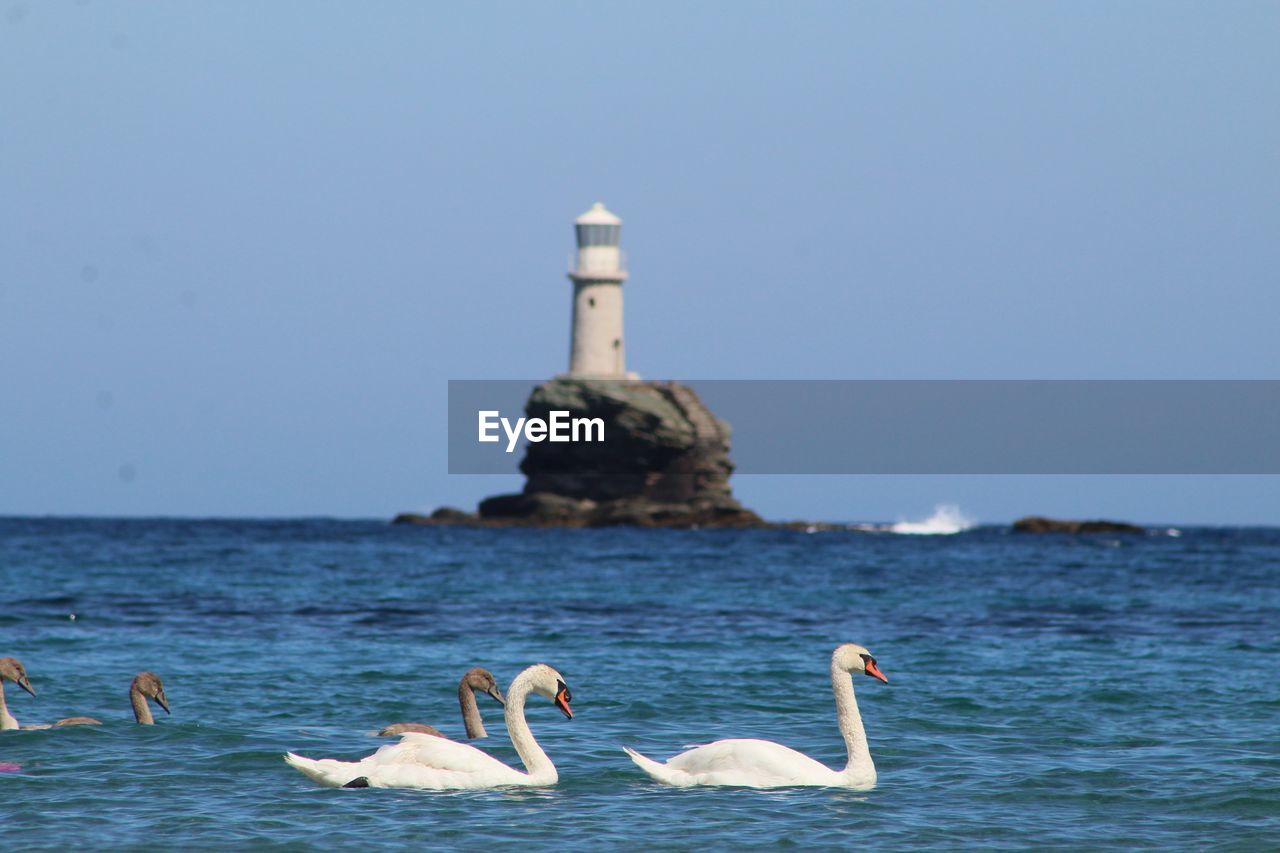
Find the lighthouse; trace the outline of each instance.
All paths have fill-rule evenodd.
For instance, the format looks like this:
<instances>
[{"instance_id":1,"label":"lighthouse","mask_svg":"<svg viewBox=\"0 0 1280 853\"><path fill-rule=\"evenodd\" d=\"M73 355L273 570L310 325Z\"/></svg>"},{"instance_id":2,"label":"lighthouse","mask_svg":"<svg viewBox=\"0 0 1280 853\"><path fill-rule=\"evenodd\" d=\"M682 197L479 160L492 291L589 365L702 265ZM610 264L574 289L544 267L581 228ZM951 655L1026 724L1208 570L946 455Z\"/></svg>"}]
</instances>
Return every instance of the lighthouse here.
<instances>
[{"instance_id":1,"label":"lighthouse","mask_svg":"<svg viewBox=\"0 0 1280 853\"><path fill-rule=\"evenodd\" d=\"M577 252L567 274L573 285L572 324L569 375L579 377L612 378L636 378L626 372L623 333L622 283L628 278L623 255L619 247L622 220L598 202L575 220Z\"/></svg>"}]
</instances>

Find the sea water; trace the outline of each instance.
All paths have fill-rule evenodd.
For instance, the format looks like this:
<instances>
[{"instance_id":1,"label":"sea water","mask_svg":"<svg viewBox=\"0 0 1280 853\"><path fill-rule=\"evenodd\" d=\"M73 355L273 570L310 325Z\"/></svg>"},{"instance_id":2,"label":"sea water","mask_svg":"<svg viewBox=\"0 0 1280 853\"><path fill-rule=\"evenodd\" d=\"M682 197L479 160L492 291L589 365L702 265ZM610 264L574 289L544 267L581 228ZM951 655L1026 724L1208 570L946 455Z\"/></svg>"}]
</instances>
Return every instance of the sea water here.
<instances>
[{"instance_id":1,"label":"sea water","mask_svg":"<svg viewBox=\"0 0 1280 853\"><path fill-rule=\"evenodd\" d=\"M1136 536L1028 536L982 527L947 536L791 531L493 530L398 527L379 522L0 519L0 653L23 660L38 697L6 684L9 709L25 724L88 713L104 726L0 733L0 819L4 846L324 846L527 844L557 850L618 846L1026 847L1030 845L1255 848L1280 845L1280 530L1193 529ZM529 663L557 666L572 688L576 716L569 722L538 696L528 702L529 725L561 773L553 789L450 792L322 789L281 762L282 752L357 759L380 745L369 732L391 722L420 720L461 738L455 683L469 666L488 666L504 685ZM669 789L651 782L620 750L626 744L662 760L687 746L727 736L776 739L835 767L844 761L827 672L831 650L846 640L869 646L891 683L860 677L854 683L880 780L874 791ZM173 713L149 728L134 725L127 702L128 681L143 668L162 675ZM478 745L516 764L497 703L481 696L490 737Z\"/></svg>"}]
</instances>

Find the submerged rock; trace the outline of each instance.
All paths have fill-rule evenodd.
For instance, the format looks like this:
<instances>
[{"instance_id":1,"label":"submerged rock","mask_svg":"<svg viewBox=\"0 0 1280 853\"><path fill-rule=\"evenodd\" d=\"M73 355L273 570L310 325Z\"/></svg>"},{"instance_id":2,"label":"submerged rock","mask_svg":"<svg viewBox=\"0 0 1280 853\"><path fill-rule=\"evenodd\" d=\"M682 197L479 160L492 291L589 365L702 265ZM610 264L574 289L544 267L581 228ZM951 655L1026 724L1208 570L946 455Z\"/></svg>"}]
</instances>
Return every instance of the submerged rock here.
<instances>
[{"instance_id":1,"label":"submerged rock","mask_svg":"<svg viewBox=\"0 0 1280 853\"><path fill-rule=\"evenodd\" d=\"M408 512L399 514L393 519L392 524L442 525L474 523L477 519L477 515L452 507L439 507L429 515Z\"/></svg>"}]
</instances>

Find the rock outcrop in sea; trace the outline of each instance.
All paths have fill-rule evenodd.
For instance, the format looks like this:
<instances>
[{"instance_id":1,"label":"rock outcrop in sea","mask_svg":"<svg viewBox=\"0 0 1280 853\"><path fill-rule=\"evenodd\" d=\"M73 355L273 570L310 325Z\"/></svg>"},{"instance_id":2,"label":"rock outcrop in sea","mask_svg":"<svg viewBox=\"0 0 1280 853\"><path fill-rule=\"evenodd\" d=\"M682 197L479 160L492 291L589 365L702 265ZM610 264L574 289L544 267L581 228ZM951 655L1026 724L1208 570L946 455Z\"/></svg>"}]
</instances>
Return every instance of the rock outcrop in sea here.
<instances>
[{"instance_id":1,"label":"rock outcrop in sea","mask_svg":"<svg viewBox=\"0 0 1280 853\"><path fill-rule=\"evenodd\" d=\"M766 523L734 498L728 481L734 467L729 455L731 429L714 415L691 388L676 382L601 380L561 376L536 387L525 404L526 417L547 419L551 411L569 411L574 418L602 418L606 426L604 442L529 443L520 467L527 480L521 492L490 497L481 502L476 515L445 508L428 517L403 515L395 520L410 523L503 526L588 527L619 525L650 527L761 527Z\"/></svg>"},{"instance_id":2,"label":"rock outcrop in sea","mask_svg":"<svg viewBox=\"0 0 1280 853\"><path fill-rule=\"evenodd\" d=\"M1064 533L1071 534L1094 533L1123 533L1132 534L1145 532L1144 528L1125 522L1106 520L1069 520L1055 519L1037 516L1027 516L1013 522L1012 531L1016 533Z\"/></svg>"}]
</instances>

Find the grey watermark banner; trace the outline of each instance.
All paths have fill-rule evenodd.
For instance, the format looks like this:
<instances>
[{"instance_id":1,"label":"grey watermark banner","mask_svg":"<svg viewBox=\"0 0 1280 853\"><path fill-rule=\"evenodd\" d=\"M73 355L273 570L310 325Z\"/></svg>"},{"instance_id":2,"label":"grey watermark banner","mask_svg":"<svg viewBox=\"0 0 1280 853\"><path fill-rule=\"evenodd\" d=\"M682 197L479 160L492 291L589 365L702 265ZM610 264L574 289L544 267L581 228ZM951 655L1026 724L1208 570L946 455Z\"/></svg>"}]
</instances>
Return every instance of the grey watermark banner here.
<instances>
[{"instance_id":1,"label":"grey watermark banner","mask_svg":"<svg viewBox=\"0 0 1280 853\"><path fill-rule=\"evenodd\" d=\"M716 417L732 426L731 456L740 474L1280 474L1280 380L692 380L679 383L693 390ZM530 435L569 446L596 441L598 431L603 446L626 439L622 431L644 429L644 420L617 410L567 409L559 422L526 432L524 404L539 381L495 380L454 380L449 382L449 472L460 474L511 474L517 471ZM608 474L611 464L623 471L628 463L603 451L577 455L590 461L592 472ZM669 387L667 382L591 380L622 397L635 384ZM491 439L480 441L486 411Z\"/></svg>"}]
</instances>

